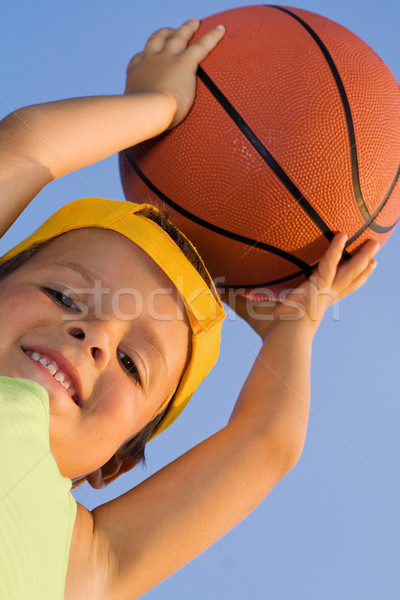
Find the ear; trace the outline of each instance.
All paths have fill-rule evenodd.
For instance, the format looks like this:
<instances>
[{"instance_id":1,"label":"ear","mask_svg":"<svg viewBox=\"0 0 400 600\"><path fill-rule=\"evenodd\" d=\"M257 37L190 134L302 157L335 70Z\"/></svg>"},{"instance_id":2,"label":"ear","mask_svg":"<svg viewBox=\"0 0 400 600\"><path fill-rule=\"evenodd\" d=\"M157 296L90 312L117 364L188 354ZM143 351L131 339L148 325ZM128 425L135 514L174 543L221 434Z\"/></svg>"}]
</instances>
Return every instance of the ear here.
<instances>
[{"instance_id":1,"label":"ear","mask_svg":"<svg viewBox=\"0 0 400 600\"><path fill-rule=\"evenodd\" d=\"M104 488L117 478L119 476L135 467L139 460L127 457L128 458L120 458L117 452L107 463L87 476L87 480L92 487L96 489L100 489Z\"/></svg>"}]
</instances>

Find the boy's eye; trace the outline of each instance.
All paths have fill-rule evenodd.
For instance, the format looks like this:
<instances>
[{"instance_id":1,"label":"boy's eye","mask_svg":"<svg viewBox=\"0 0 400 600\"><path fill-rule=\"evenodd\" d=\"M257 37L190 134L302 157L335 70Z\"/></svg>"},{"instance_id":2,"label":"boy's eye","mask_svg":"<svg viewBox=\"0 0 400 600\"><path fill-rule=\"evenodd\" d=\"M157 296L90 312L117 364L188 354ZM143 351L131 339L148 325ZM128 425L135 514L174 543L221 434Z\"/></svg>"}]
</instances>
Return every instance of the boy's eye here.
<instances>
[{"instance_id":1,"label":"boy's eye","mask_svg":"<svg viewBox=\"0 0 400 600\"><path fill-rule=\"evenodd\" d=\"M45 294L46 294L60 306L68 310L76 312L80 312L80 308L77 305L67 294L60 291L45 287L44 286L43 290Z\"/></svg>"},{"instance_id":2,"label":"boy's eye","mask_svg":"<svg viewBox=\"0 0 400 600\"><path fill-rule=\"evenodd\" d=\"M140 383L140 376L139 371L133 359L129 356L123 352L117 351L118 358L121 365L126 372L135 379L136 383Z\"/></svg>"}]
</instances>

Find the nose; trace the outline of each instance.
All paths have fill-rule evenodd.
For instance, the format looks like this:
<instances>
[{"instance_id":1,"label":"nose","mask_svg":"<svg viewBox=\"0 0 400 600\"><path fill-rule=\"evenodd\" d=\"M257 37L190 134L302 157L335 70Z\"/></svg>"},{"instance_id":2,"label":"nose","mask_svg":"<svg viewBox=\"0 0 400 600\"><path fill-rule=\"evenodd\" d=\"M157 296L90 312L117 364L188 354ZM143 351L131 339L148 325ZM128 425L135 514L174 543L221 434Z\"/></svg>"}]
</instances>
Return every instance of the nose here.
<instances>
[{"instance_id":1,"label":"nose","mask_svg":"<svg viewBox=\"0 0 400 600\"><path fill-rule=\"evenodd\" d=\"M103 368L109 363L111 356L111 333L106 323L102 321L80 321L75 323L70 321L67 325L67 331L68 335L79 341L80 346L84 351L89 353L91 358L95 363L98 368Z\"/></svg>"}]
</instances>

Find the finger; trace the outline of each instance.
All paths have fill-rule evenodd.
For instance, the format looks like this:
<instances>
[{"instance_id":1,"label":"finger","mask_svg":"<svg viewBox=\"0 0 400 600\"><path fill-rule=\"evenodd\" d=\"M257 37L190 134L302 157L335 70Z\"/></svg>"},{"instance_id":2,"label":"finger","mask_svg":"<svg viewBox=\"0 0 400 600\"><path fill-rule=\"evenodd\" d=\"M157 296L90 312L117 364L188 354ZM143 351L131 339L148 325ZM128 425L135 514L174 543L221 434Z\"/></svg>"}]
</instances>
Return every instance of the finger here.
<instances>
[{"instance_id":1,"label":"finger","mask_svg":"<svg viewBox=\"0 0 400 600\"><path fill-rule=\"evenodd\" d=\"M134 55L131 59L127 67L127 71L129 71L130 68L135 66L140 63L144 55L144 53L143 51Z\"/></svg>"},{"instance_id":2,"label":"finger","mask_svg":"<svg viewBox=\"0 0 400 600\"><path fill-rule=\"evenodd\" d=\"M360 275L351 281L350 285L339 293L339 299L341 299L352 293L364 285L374 271L377 265L377 261L375 259L371 259L368 264L366 268Z\"/></svg>"},{"instance_id":3,"label":"finger","mask_svg":"<svg viewBox=\"0 0 400 600\"><path fill-rule=\"evenodd\" d=\"M335 287L340 291L348 288L368 267L372 258L380 248L379 243L373 240L370 240L362 246L351 259L339 267L335 283Z\"/></svg>"},{"instance_id":4,"label":"finger","mask_svg":"<svg viewBox=\"0 0 400 600\"><path fill-rule=\"evenodd\" d=\"M151 52L159 52L165 47L174 54L178 54L184 51L187 47L190 40L199 27L200 23L199 19L191 19L176 29L166 28L160 30L150 37L145 49Z\"/></svg>"},{"instance_id":5,"label":"finger","mask_svg":"<svg viewBox=\"0 0 400 600\"><path fill-rule=\"evenodd\" d=\"M195 62L199 63L207 57L209 53L213 50L222 39L225 34L225 27L222 25L218 25L217 27L211 30L205 34L201 37L188 48L187 53Z\"/></svg>"},{"instance_id":6,"label":"finger","mask_svg":"<svg viewBox=\"0 0 400 600\"><path fill-rule=\"evenodd\" d=\"M336 276L338 265L341 259L347 239L347 235L343 233L337 233L332 240L328 248L319 263L316 274L317 278L317 285L331 286Z\"/></svg>"},{"instance_id":7,"label":"finger","mask_svg":"<svg viewBox=\"0 0 400 600\"><path fill-rule=\"evenodd\" d=\"M144 51L147 54L157 53L161 51L165 46L166 42L175 34L176 30L177 29L166 27L153 33L149 38L145 46Z\"/></svg>"},{"instance_id":8,"label":"finger","mask_svg":"<svg viewBox=\"0 0 400 600\"><path fill-rule=\"evenodd\" d=\"M171 44L175 43L177 47L181 43L182 49L186 48L188 43L198 29L200 25L200 21L197 19L190 19L177 28L174 33L170 40Z\"/></svg>"}]
</instances>

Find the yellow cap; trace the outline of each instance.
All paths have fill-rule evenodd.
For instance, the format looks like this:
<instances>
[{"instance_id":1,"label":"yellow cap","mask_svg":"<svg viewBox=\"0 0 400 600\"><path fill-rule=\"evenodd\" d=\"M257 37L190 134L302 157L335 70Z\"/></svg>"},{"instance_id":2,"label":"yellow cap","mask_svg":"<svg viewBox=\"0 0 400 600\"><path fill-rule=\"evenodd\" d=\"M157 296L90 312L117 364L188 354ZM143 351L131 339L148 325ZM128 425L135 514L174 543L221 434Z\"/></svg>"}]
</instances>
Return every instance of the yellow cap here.
<instances>
[{"instance_id":1,"label":"yellow cap","mask_svg":"<svg viewBox=\"0 0 400 600\"><path fill-rule=\"evenodd\" d=\"M145 251L165 273L175 286L184 304L192 330L190 361L175 392L170 410L153 435L153 437L165 429L176 419L188 402L196 389L214 365L218 357L219 351L221 326L225 313L213 283L210 289L199 273L165 231L154 222L142 215L136 213L150 205L98 198L86 198L74 201L63 207L54 214L31 235L0 258L0 263L12 258L34 244L43 242L71 230L92 227L108 229L115 231L125 236Z\"/></svg>"}]
</instances>

